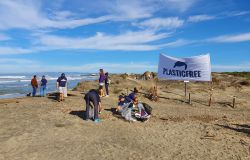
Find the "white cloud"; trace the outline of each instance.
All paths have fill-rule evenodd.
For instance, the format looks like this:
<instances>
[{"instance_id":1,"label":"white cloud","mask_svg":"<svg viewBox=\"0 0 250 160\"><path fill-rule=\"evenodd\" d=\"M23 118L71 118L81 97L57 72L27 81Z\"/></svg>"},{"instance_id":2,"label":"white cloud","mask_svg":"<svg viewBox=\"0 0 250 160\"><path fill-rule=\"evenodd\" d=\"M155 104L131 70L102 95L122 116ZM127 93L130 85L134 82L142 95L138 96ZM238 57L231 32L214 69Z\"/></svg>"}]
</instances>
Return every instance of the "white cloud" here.
<instances>
[{"instance_id":1,"label":"white cloud","mask_svg":"<svg viewBox=\"0 0 250 160\"><path fill-rule=\"evenodd\" d=\"M195 41L180 39L178 39L178 40L164 44L163 43L162 47L178 47L190 44L195 43Z\"/></svg>"},{"instance_id":2,"label":"white cloud","mask_svg":"<svg viewBox=\"0 0 250 160\"><path fill-rule=\"evenodd\" d=\"M157 0L156 2L162 2L166 5L164 7L165 9L176 10L181 12L185 12L186 11L196 4L198 0L159 0L161 1Z\"/></svg>"},{"instance_id":3,"label":"white cloud","mask_svg":"<svg viewBox=\"0 0 250 160\"><path fill-rule=\"evenodd\" d=\"M18 28L26 29L53 28L73 28L85 25L93 24L102 22L113 19L115 17L111 16L101 16L96 18L76 19L71 19L67 18L72 13L64 11L54 13L58 14L49 18L46 14L42 12L39 3L35 3L32 1L28 0L26 1L0 1L0 17L1 21L0 25L0 29L5 30L5 29ZM34 1L37 2L39 1Z\"/></svg>"},{"instance_id":4,"label":"white cloud","mask_svg":"<svg viewBox=\"0 0 250 160\"><path fill-rule=\"evenodd\" d=\"M154 18L143 21L135 24L136 26L149 28L154 29L173 29L178 28L182 26L184 22L184 20L182 20L177 17L170 17L166 18Z\"/></svg>"},{"instance_id":5,"label":"white cloud","mask_svg":"<svg viewBox=\"0 0 250 160\"><path fill-rule=\"evenodd\" d=\"M65 37L50 35L42 35L39 40L40 45L46 47L48 49L83 49L104 50L114 50L135 51L141 51L154 50L159 49L159 45L155 45L147 44L150 42L154 42L168 37L170 35L165 33L157 34L151 31L141 31L137 32L126 32L122 34L118 35L106 35L102 33L98 33L94 36L86 38L75 38Z\"/></svg>"},{"instance_id":6,"label":"white cloud","mask_svg":"<svg viewBox=\"0 0 250 160\"><path fill-rule=\"evenodd\" d=\"M191 22L197 22L211 20L217 18L215 16L203 15L205 14L201 15L196 15L188 17L188 20L186 21Z\"/></svg>"},{"instance_id":7,"label":"white cloud","mask_svg":"<svg viewBox=\"0 0 250 160\"><path fill-rule=\"evenodd\" d=\"M142 1L134 0L128 0L126 1L122 0L118 0L111 6L110 7L110 14L115 15L116 15L117 19L121 19L119 20L126 19L131 19L146 18L151 17L154 11L155 11L153 7L150 5L148 5Z\"/></svg>"},{"instance_id":8,"label":"white cloud","mask_svg":"<svg viewBox=\"0 0 250 160\"><path fill-rule=\"evenodd\" d=\"M1 47L0 45L0 55L15 54L25 54L34 52L34 50L22 48L10 47Z\"/></svg>"},{"instance_id":9,"label":"white cloud","mask_svg":"<svg viewBox=\"0 0 250 160\"><path fill-rule=\"evenodd\" d=\"M226 13L227 16L232 17L237 16L241 16L245 15L250 14L250 11L236 11L232 12Z\"/></svg>"},{"instance_id":10,"label":"white cloud","mask_svg":"<svg viewBox=\"0 0 250 160\"><path fill-rule=\"evenodd\" d=\"M226 43L241 42L250 41L250 33L241 33L243 34L229 35L225 35L212 38L210 38L204 41L209 42L222 43Z\"/></svg>"}]
</instances>

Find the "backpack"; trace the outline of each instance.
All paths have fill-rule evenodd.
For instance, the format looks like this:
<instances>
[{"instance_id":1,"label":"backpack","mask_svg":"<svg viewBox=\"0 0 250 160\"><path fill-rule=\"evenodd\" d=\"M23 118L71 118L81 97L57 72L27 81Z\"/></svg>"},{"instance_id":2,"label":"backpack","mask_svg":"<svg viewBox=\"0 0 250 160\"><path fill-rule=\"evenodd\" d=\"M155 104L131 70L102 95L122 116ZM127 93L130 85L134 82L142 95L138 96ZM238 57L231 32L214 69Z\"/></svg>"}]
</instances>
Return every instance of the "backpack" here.
<instances>
[{"instance_id":1,"label":"backpack","mask_svg":"<svg viewBox=\"0 0 250 160\"><path fill-rule=\"evenodd\" d=\"M145 103L142 103L142 105L143 105L146 112L150 115L152 112L152 107Z\"/></svg>"}]
</instances>

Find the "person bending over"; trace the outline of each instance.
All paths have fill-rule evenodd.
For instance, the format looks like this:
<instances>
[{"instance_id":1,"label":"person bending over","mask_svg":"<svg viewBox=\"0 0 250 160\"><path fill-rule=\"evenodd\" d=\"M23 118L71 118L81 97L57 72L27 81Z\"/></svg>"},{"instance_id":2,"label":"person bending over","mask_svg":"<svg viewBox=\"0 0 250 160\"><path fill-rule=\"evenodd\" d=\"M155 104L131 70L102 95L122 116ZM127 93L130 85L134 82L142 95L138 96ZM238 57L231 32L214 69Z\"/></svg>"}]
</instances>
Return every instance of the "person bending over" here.
<instances>
[{"instance_id":1,"label":"person bending over","mask_svg":"<svg viewBox=\"0 0 250 160\"><path fill-rule=\"evenodd\" d=\"M86 93L84 98L86 103L86 120L90 119L90 117L89 113L91 105L90 103L91 103L95 106L93 106L94 110L94 115L93 120L96 122L100 122L100 119L98 114L102 107L101 102L101 100L97 90L91 89L93 90L91 90L87 93Z\"/></svg>"}]
</instances>

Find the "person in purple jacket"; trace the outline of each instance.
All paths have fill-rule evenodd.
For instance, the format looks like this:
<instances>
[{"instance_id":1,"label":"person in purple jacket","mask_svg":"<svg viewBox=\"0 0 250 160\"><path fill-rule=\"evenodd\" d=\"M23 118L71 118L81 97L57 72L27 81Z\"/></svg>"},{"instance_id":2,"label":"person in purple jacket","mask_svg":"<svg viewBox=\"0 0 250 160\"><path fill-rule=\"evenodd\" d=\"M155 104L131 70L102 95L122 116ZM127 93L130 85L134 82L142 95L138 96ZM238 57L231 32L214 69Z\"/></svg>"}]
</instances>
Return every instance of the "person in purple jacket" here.
<instances>
[{"instance_id":1,"label":"person in purple jacket","mask_svg":"<svg viewBox=\"0 0 250 160\"><path fill-rule=\"evenodd\" d=\"M46 89L47 81L44 75L43 74L40 84L40 95L41 97L45 97L46 95Z\"/></svg>"},{"instance_id":2,"label":"person in purple jacket","mask_svg":"<svg viewBox=\"0 0 250 160\"><path fill-rule=\"evenodd\" d=\"M106 75L105 77L104 70L102 69L98 70L100 71L99 74L99 84L100 96L103 97L105 96L103 89L103 87L105 83Z\"/></svg>"}]
</instances>

